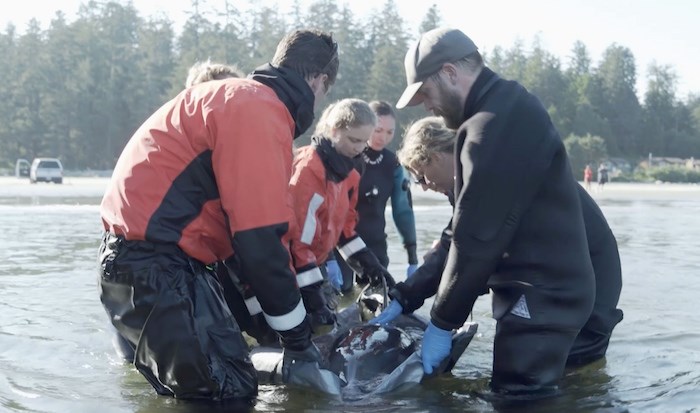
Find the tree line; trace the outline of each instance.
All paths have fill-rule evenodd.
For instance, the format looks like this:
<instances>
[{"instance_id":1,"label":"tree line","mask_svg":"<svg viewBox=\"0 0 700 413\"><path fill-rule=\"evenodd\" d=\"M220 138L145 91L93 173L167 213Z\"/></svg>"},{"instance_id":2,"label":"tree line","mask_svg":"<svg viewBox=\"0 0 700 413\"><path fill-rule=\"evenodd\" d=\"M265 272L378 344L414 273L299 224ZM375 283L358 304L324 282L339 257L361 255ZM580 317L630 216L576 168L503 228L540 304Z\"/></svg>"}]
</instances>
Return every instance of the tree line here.
<instances>
[{"instance_id":1,"label":"tree line","mask_svg":"<svg viewBox=\"0 0 700 413\"><path fill-rule=\"evenodd\" d=\"M59 157L68 169L111 169L129 137L152 112L183 89L188 68L197 61L207 60L235 64L246 73L270 59L279 40L291 29L311 26L332 32L339 44L340 68L338 79L325 103L346 97L396 102L405 86L403 59L408 46L423 32L443 25L438 7L429 7L419 27L410 27L398 12L396 0L384 0L373 15L359 19L347 5L334 0L316 0L303 10L298 0L287 14L275 7L236 8L232 0L216 10L201 0L193 0L187 19L178 34L171 19L161 16L141 17L131 2L95 1L84 2L73 22L58 11L46 30L34 19L21 35L13 24L0 33L0 164L0 168L10 168L17 158ZM633 51L614 42L604 52L596 65L584 43L576 42L565 61L544 49L536 37L530 45L519 43L483 51L487 65L506 78L518 80L541 100L568 146L585 146L592 140L598 157L615 156L635 161L652 153L659 156L700 157L700 95L678 96L676 72L669 65L655 64L650 68L646 92L641 102L636 92L637 74ZM427 114L421 107L398 111L400 131L412 121ZM300 143L308 142L308 133Z\"/></svg>"}]
</instances>

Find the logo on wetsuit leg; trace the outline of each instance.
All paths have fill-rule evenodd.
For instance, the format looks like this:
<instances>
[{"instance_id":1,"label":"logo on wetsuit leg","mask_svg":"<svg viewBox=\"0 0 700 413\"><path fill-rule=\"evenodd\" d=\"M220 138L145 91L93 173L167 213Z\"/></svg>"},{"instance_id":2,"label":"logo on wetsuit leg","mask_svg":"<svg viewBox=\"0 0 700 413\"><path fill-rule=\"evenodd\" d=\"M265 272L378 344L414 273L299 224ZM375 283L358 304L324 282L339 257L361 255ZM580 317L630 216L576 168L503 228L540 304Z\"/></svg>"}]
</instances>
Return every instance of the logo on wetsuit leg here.
<instances>
[{"instance_id":1,"label":"logo on wetsuit leg","mask_svg":"<svg viewBox=\"0 0 700 413\"><path fill-rule=\"evenodd\" d=\"M524 293L518 300L513 307L510 312L512 314L524 318L529 319L531 318L526 301Z\"/></svg>"}]
</instances>

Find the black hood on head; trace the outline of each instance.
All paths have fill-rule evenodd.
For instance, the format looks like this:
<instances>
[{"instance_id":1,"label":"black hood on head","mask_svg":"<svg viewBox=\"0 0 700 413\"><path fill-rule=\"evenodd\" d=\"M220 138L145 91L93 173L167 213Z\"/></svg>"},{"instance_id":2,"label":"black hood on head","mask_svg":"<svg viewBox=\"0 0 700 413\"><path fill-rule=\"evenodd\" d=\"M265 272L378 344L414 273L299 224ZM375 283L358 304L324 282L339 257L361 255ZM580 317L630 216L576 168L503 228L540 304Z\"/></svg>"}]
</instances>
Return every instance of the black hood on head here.
<instances>
[{"instance_id":1,"label":"black hood on head","mask_svg":"<svg viewBox=\"0 0 700 413\"><path fill-rule=\"evenodd\" d=\"M286 106L296 123L294 137L295 139L302 135L311 125L314 119L314 102L315 98L310 87L303 77L293 70L282 67L277 68L268 63L255 69L248 77L265 85L273 89L279 98Z\"/></svg>"}]
</instances>

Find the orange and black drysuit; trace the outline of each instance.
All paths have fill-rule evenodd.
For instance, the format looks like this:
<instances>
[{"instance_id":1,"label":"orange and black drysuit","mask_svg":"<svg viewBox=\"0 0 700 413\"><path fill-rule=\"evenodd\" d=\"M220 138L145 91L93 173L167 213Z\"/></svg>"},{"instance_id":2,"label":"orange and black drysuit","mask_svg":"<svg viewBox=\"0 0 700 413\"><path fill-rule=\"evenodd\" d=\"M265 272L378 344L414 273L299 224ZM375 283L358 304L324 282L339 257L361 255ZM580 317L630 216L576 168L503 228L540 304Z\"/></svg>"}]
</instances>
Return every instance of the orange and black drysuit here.
<instances>
[{"instance_id":1,"label":"orange and black drysuit","mask_svg":"<svg viewBox=\"0 0 700 413\"><path fill-rule=\"evenodd\" d=\"M299 228L298 236L292 239L291 249L298 282L308 312L321 311L324 304L320 291L323 275L320 269L335 247L352 268L359 274L376 282L383 276L392 287L394 280L356 232L357 214L356 209L360 176L355 169L352 159L339 154L327 138L313 137L313 144L299 149L294 159L294 171L289 185Z\"/></svg>"},{"instance_id":2,"label":"orange and black drysuit","mask_svg":"<svg viewBox=\"0 0 700 413\"><path fill-rule=\"evenodd\" d=\"M251 74L250 78L206 82L187 89L162 106L135 132L120 156L100 208L106 234L101 247L101 299L116 329L136 350L133 362L159 393L184 398L218 399L255 397L258 384L240 330L223 299L222 289L211 266L225 258L254 292L268 324L281 334L284 347L301 350L310 344L310 328L291 264L288 246L295 219L287 194L292 168L292 141L312 124L314 96L307 82L295 71L265 65Z\"/></svg>"}]
</instances>

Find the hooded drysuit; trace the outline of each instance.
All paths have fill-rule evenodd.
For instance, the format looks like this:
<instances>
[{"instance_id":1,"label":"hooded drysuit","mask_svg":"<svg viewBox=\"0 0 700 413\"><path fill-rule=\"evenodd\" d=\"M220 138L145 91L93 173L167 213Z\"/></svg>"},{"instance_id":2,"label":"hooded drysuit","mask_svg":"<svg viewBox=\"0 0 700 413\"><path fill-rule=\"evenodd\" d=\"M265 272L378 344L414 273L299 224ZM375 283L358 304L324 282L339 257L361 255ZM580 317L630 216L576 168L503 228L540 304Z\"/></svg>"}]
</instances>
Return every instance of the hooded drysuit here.
<instances>
[{"instance_id":1,"label":"hooded drysuit","mask_svg":"<svg viewBox=\"0 0 700 413\"><path fill-rule=\"evenodd\" d=\"M292 169L292 141L312 124L314 96L307 82L293 70L265 65L254 72L250 78L206 82L187 89L162 106L133 134L118 160L99 210L106 233L100 251L100 282L102 303L121 336L135 351L133 363L159 393L184 398L226 399L231 398L253 398L257 393L256 376L238 326L224 300L213 266L225 258L253 291L268 324L281 335L285 349L302 351L310 346L310 328L290 260L288 245L295 221L288 197L288 184Z\"/></svg>"}]
</instances>

